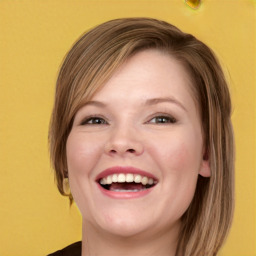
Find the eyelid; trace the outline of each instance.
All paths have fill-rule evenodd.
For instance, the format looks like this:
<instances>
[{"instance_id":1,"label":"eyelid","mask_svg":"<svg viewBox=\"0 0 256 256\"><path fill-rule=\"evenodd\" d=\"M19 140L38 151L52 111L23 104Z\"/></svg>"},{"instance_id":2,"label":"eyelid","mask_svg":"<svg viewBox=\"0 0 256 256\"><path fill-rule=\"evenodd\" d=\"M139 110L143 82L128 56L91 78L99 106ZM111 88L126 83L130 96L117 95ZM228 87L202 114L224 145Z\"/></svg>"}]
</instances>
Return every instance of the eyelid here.
<instances>
[{"instance_id":1,"label":"eyelid","mask_svg":"<svg viewBox=\"0 0 256 256\"><path fill-rule=\"evenodd\" d=\"M104 125L109 123L110 122L106 119L108 118L106 118L100 114L92 114L94 115L89 115L83 118L82 119L79 123L79 125L98 125L96 124L94 124L86 123L92 119L101 119L105 121L107 123L102 124L97 124L99 125Z\"/></svg>"},{"instance_id":2,"label":"eyelid","mask_svg":"<svg viewBox=\"0 0 256 256\"><path fill-rule=\"evenodd\" d=\"M149 117L147 122L145 123L148 123L155 124L150 121L153 119L159 117L165 118L173 120L173 121L168 123L173 124L178 122L177 118L173 115L168 113L160 112L158 113L156 113L154 114ZM164 122L163 124L165 124ZM168 124L167 122L166 124Z\"/></svg>"}]
</instances>

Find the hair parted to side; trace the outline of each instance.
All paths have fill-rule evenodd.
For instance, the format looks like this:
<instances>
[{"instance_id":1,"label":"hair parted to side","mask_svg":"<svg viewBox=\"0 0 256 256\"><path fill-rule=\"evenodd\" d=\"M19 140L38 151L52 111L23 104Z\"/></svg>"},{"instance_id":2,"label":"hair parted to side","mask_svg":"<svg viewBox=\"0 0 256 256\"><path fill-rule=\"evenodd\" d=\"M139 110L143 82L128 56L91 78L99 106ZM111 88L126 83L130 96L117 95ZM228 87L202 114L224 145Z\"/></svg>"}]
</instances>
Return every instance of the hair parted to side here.
<instances>
[{"instance_id":1,"label":"hair parted to side","mask_svg":"<svg viewBox=\"0 0 256 256\"><path fill-rule=\"evenodd\" d=\"M212 256L217 254L230 228L233 213L234 203L234 155L233 134L231 120L231 102L228 87L223 72L217 59L212 51L203 43L190 34L184 33L174 26L163 21L147 18L125 18L106 22L94 28L81 37L73 46L66 56L59 73L56 88L55 102L52 115L49 134L50 152L58 188L61 194L69 196L72 201L72 194L65 194L63 187L63 180L67 175L66 142L72 127L74 117L79 108L94 95L123 63L130 57L140 51L148 49L155 49L163 52L175 58L183 64L190 76L193 82L192 90L200 111L205 145L208 153L204 156L210 159L211 178L204 178L199 176L195 195L188 209L182 217L182 226L176 256Z\"/></svg>"}]
</instances>

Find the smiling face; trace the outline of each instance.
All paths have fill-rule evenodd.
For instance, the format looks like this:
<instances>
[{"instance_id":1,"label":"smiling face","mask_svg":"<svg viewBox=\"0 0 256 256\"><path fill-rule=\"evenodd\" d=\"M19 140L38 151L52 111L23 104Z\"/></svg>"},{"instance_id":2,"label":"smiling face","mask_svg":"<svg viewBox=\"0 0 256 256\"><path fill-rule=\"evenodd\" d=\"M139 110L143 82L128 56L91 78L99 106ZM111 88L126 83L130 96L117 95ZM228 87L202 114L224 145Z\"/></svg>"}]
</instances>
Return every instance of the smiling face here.
<instances>
[{"instance_id":1,"label":"smiling face","mask_svg":"<svg viewBox=\"0 0 256 256\"><path fill-rule=\"evenodd\" d=\"M191 90L191 80L182 65L172 57L155 50L147 50L138 53L129 59L112 77L92 99L77 112L66 146L69 180L72 194L82 214L84 221L102 232L123 236L129 236L139 234L153 235L160 231L166 233L179 226L181 217L188 207L193 197L196 186L198 175L210 176L208 161L203 159L204 151L200 117Z\"/></svg>"}]
</instances>

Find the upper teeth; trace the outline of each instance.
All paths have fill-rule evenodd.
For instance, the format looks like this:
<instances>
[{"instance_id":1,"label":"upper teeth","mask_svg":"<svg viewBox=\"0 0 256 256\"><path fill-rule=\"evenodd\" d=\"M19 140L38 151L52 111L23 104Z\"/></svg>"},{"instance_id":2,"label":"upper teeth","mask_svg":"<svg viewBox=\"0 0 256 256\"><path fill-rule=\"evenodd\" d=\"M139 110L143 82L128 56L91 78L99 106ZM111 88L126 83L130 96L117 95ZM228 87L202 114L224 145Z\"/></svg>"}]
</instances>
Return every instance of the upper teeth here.
<instances>
[{"instance_id":1,"label":"upper teeth","mask_svg":"<svg viewBox=\"0 0 256 256\"><path fill-rule=\"evenodd\" d=\"M122 173L118 174L113 174L103 178L99 181L101 185L111 184L114 182L122 183L126 182L130 182L141 183L144 185L148 185L147 184L151 185L155 183L153 178L145 177L147 176L142 176L138 174L130 174L132 173L125 174Z\"/></svg>"}]
</instances>

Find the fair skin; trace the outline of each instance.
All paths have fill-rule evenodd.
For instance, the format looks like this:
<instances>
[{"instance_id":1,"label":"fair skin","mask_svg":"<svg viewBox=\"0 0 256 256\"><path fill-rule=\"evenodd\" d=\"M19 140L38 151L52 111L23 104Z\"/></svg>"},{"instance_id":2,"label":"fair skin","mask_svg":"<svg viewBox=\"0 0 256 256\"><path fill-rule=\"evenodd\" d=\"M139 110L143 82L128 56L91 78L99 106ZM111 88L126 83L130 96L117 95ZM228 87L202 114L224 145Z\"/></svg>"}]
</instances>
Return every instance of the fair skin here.
<instances>
[{"instance_id":1,"label":"fair skin","mask_svg":"<svg viewBox=\"0 0 256 256\"><path fill-rule=\"evenodd\" d=\"M121 67L93 98L77 112L66 146L69 180L72 194L81 212L83 220L82 256L107 255L141 255L151 255L170 256L175 254L180 226L180 219L188 207L194 195L198 174L206 177L210 176L209 163L204 158L204 149L200 118L198 109L191 92L191 80L182 65L173 58L156 50L147 50L138 53L126 61ZM145 171L142 176L146 176L148 183L151 177L154 183L152 188L142 190L143 184L133 181L133 187L127 187L119 180L109 186L108 190L99 184L107 181L107 176L124 174L131 173L133 178L141 171Z\"/></svg>"}]
</instances>

